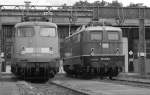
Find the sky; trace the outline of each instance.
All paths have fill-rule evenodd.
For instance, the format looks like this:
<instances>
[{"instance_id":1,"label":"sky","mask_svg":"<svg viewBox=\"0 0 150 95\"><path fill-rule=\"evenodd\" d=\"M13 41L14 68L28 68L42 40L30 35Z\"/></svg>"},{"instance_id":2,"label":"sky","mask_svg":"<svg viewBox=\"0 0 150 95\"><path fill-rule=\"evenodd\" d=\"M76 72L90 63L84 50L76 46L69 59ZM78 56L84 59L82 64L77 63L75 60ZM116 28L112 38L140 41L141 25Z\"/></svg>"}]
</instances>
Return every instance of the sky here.
<instances>
[{"instance_id":1,"label":"sky","mask_svg":"<svg viewBox=\"0 0 150 95\"><path fill-rule=\"evenodd\" d=\"M31 1L31 4L34 5L51 5L49 6L53 5L51 6L60 5L61 5L65 3L68 5L72 5L76 2L81 1L86 1L84 0L0 0L0 5L23 5L24 3L24 1ZM129 5L131 2L134 3L143 3L143 5L145 5L149 7L150 7L150 0L118 0L118 2L120 2L125 6ZM97 0L85 0L91 3L95 1L99 1ZM113 0L105 0L103 1L111 2L115 0ZM102 0L98 0L101 1L102 1Z\"/></svg>"}]
</instances>

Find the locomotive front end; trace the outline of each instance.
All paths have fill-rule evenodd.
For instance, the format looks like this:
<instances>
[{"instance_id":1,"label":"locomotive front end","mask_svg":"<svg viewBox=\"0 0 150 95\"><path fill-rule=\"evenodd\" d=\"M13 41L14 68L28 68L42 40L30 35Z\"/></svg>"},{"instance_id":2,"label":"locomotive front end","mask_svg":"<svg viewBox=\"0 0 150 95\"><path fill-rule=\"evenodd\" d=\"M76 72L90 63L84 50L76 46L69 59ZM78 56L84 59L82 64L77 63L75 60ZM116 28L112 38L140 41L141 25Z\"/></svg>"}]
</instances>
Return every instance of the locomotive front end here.
<instances>
[{"instance_id":1,"label":"locomotive front end","mask_svg":"<svg viewBox=\"0 0 150 95\"><path fill-rule=\"evenodd\" d=\"M17 75L26 78L41 78L48 79L49 77L53 77L58 71L59 47L59 43L56 24L55 24L48 22L26 22L16 25L16 31L15 35L13 52L14 52L13 58L12 71L13 72Z\"/></svg>"},{"instance_id":2,"label":"locomotive front end","mask_svg":"<svg viewBox=\"0 0 150 95\"><path fill-rule=\"evenodd\" d=\"M104 76L109 76L111 79L113 76L117 76L122 70L124 66L124 62L123 47L122 36L122 32L120 28L113 27L109 26L95 26L88 28L87 31L85 38L86 40L83 41L84 45L82 48L83 48L83 58L84 62L83 62L86 66L87 67L91 67L91 70L95 72L94 73L99 75L103 77Z\"/></svg>"}]
</instances>

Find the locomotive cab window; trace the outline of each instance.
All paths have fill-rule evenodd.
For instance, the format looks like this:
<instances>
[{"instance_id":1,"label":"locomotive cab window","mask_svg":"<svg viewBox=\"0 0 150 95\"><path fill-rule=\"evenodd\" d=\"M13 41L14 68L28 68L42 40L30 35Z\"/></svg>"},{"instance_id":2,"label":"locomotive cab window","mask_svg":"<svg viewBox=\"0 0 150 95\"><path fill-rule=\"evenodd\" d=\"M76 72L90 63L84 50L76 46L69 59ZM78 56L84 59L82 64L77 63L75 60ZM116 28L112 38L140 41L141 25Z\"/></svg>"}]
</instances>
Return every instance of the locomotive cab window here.
<instances>
[{"instance_id":1,"label":"locomotive cab window","mask_svg":"<svg viewBox=\"0 0 150 95\"><path fill-rule=\"evenodd\" d=\"M91 40L102 40L102 31L92 31L90 32L91 36Z\"/></svg>"},{"instance_id":2,"label":"locomotive cab window","mask_svg":"<svg viewBox=\"0 0 150 95\"><path fill-rule=\"evenodd\" d=\"M40 36L45 37L55 37L56 35L56 33L55 28L41 28L40 31Z\"/></svg>"},{"instance_id":3,"label":"locomotive cab window","mask_svg":"<svg viewBox=\"0 0 150 95\"><path fill-rule=\"evenodd\" d=\"M17 36L20 37L30 37L34 36L34 28L32 27L21 27L17 29Z\"/></svg>"},{"instance_id":4,"label":"locomotive cab window","mask_svg":"<svg viewBox=\"0 0 150 95\"><path fill-rule=\"evenodd\" d=\"M119 32L115 31L108 31L108 40L119 40Z\"/></svg>"}]
</instances>

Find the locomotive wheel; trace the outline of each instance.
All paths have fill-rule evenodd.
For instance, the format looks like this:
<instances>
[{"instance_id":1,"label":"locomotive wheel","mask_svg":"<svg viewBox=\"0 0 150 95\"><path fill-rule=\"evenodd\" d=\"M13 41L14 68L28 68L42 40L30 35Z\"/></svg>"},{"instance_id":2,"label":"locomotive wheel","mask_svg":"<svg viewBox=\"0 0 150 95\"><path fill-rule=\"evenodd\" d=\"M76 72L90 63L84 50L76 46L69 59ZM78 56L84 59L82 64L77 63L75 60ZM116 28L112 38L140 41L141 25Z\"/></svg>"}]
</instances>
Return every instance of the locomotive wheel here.
<instances>
[{"instance_id":1,"label":"locomotive wheel","mask_svg":"<svg viewBox=\"0 0 150 95\"><path fill-rule=\"evenodd\" d=\"M99 71L101 72L98 72L100 76L100 79L103 79L104 77L105 70L104 67L101 67Z\"/></svg>"},{"instance_id":2,"label":"locomotive wheel","mask_svg":"<svg viewBox=\"0 0 150 95\"><path fill-rule=\"evenodd\" d=\"M119 68L117 66L115 69L115 75L116 77L119 73Z\"/></svg>"},{"instance_id":3,"label":"locomotive wheel","mask_svg":"<svg viewBox=\"0 0 150 95\"><path fill-rule=\"evenodd\" d=\"M112 80L112 76L109 76L109 79Z\"/></svg>"},{"instance_id":4,"label":"locomotive wheel","mask_svg":"<svg viewBox=\"0 0 150 95\"><path fill-rule=\"evenodd\" d=\"M50 78L53 78L55 75L54 71L50 71Z\"/></svg>"},{"instance_id":5,"label":"locomotive wheel","mask_svg":"<svg viewBox=\"0 0 150 95\"><path fill-rule=\"evenodd\" d=\"M110 80L112 80L113 74L115 73L113 69L111 68L109 68L108 75Z\"/></svg>"},{"instance_id":6,"label":"locomotive wheel","mask_svg":"<svg viewBox=\"0 0 150 95\"><path fill-rule=\"evenodd\" d=\"M91 79L93 77L92 72L91 72L89 67L87 68L85 68L83 69L81 75L80 73L81 78L87 79Z\"/></svg>"},{"instance_id":7,"label":"locomotive wheel","mask_svg":"<svg viewBox=\"0 0 150 95\"><path fill-rule=\"evenodd\" d=\"M100 75L100 79L103 80L104 78L103 74L101 77Z\"/></svg>"}]
</instances>

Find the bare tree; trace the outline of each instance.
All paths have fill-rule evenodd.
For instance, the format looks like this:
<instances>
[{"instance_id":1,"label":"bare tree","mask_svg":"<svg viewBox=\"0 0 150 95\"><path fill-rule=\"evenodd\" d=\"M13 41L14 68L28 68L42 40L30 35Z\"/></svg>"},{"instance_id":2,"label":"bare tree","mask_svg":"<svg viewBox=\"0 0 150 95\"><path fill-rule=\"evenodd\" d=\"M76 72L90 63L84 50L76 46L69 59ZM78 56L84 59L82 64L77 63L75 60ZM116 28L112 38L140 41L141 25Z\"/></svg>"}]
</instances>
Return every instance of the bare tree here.
<instances>
[{"instance_id":1,"label":"bare tree","mask_svg":"<svg viewBox=\"0 0 150 95\"><path fill-rule=\"evenodd\" d=\"M135 3L137 4L133 3L131 3L126 7L133 7L131 8L135 7L135 8L139 7L137 8L142 7L147 7L142 4L144 3Z\"/></svg>"},{"instance_id":2,"label":"bare tree","mask_svg":"<svg viewBox=\"0 0 150 95\"><path fill-rule=\"evenodd\" d=\"M111 7L123 7L123 4L119 2L117 1L119 0L114 0L116 1L112 1L112 3L109 3L108 6Z\"/></svg>"}]
</instances>

